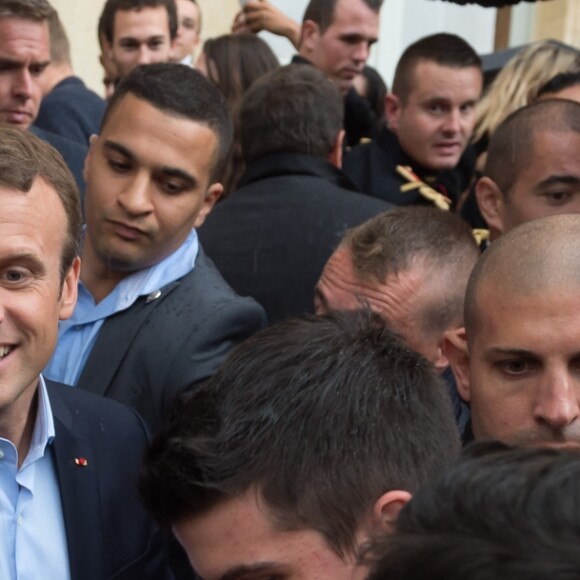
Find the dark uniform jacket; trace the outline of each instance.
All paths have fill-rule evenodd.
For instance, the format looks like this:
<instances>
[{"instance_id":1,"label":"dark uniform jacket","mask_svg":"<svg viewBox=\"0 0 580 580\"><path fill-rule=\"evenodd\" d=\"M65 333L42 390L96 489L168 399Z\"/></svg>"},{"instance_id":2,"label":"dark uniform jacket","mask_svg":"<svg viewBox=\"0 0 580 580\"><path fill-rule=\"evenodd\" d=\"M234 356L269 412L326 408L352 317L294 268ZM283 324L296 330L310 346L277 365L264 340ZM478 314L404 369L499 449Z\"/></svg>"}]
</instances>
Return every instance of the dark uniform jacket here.
<instances>
[{"instance_id":1,"label":"dark uniform jacket","mask_svg":"<svg viewBox=\"0 0 580 580\"><path fill-rule=\"evenodd\" d=\"M423 197L415 190L401 193L401 186L409 182L396 172L397 165L409 166L419 179L437 191L449 197L453 206L463 191L467 188L474 163L470 152L465 153L457 167L450 171L434 172L418 165L407 153L403 151L395 134L385 127L378 139L371 143L359 145L347 154L344 161L344 170L360 191L399 206L431 203Z\"/></svg>"}]
</instances>

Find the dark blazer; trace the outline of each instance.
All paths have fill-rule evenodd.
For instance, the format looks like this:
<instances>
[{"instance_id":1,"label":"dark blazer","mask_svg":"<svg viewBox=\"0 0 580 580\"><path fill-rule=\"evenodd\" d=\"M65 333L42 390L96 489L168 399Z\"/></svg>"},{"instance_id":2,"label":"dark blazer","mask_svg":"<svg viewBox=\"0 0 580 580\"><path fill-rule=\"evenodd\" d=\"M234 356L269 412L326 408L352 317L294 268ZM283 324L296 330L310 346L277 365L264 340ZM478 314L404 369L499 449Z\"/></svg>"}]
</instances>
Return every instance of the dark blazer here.
<instances>
[{"instance_id":1,"label":"dark blazer","mask_svg":"<svg viewBox=\"0 0 580 580\"><path fill-rule=\"evenodd\" d=\"M75 178L77 184L79 188L82 200L84 199L85 185L83 173L85 159L88 152L88 147L51 132L39 128L32 125L29 130L38 137L52 145L62 156L65 162Z\"/></svg>"},{"instance_id":2,"label":"dark blazer","mask_svg":"<svg viewBox=\"0 0 580 580\"><path fill-rule=\"evenodd\" d=\"M250 165L232 196L216 206L198 232L204 247L226 280L239 294L252 296L265 308L269 322L273 323L290 316L313 312L313 298L315 286L327 260L339 243L345 231L392 207L387 203L356 193L352 184L341 171L322 159L300 154L276 154L265 157Z\"/></svg>"},{"instance_id":3,"label":"dark blazer","mask_svg":"<svg viewBox=\"0 0 580 580\"><path fill-rule=\"evenodd\" d=\"M87 88L81 79L75 76L71 76L59 82L42 100L38 115L35 121L35 126L87 146L91 135L99 133L101 121L106 108L106 101L91 90Z\"/></svg>"},{"instance_id":4,"label":"dark blazer","mask_svg":"<svg viewBox=\"0 0 580 580\"><path fill-rule=\"evenodd\" d=\"M147 439L147 432L143 421L131 409L100 397L95 397L76 389L46 380L47 387L55 424L55 438L51 446L59 484L68 548L71 580L154 580L167 578L164 538L138 501L136 484ZM74 460L83 458L88 464L84 467L76 464Z\"/></svg>"},{"instance_id":5,"label":"dark blazer","mask_svg":"<svg viewBox=\"0 0 580 580\"><path fill-rule=\"evenodd\" d=\"M142 415L153 432L159 429L177 393L192 389L213 374L233 347L264 326L266 321L263 309L251 299L238 297L227 284L200 248L193 271L149 296L139 298L133 306L108 318L102 327L77 384L82 389L117 400L134 408Z\"/></svg>"}]
</instances>

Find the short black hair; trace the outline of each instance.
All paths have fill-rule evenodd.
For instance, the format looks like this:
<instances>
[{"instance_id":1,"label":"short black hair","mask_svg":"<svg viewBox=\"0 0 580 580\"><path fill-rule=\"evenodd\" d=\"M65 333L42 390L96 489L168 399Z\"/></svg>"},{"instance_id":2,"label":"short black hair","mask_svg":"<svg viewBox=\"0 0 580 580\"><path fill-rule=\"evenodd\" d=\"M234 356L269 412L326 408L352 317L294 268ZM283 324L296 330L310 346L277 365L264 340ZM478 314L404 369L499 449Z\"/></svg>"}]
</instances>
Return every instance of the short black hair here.
<instances>
[{"instance_id":1,"label":"short black hair","mask_svg":"<svg viewBox=\"0 0 580 580\"><path fill-rule=\"evenodd\" d=\"M488 145L486 162L484 168L483 175L488 177L494 181L504 195L509 198L509 192L515 184L523 167L533 163L533 158L535 151L535 135L544 132L571 133L580 133L580 104L566 99L550 99L535 102L519 109L507 117L499 126L493 134Z\"/></svg>"},{"instance_id":2,"label":"short black hair","mask_svg":"<svg viewBox=\"0 0 580 580\"><path fill-rule=\"evenodd\" d=\"M537 94L537 98L554 93L557 93L569 88L580 85L580 69L570 72L561 73L557 75L541 87Z\"/></svg>"},{"instance_id":3,"label":"short black hair","mask_svg":"<svg viewBox=\"0 0 580 580\"><path fill-rule=\"evenodd\" d=\"M471 46L463 39L453 34L445 33L438 33L420 39L406 48L399 60L396 68L392 88L392 92L405 103L414 87L414 75L417 64L421 61L433 62L441 66L461 69L474 67L481 70L482 64L480 58Z\"/></svg>"},{"instance_id":4,"label":"short black hair","mask_svg":"<svg viewBox=\"0 0 580 580\"><path fill-rule=\"evenodd\" d=\"M321 33L323 34L332 23L334 19L335 8L338 0L311 0L307 6L303 18L303 22L307 20L315 22L318 26ZM379 12L383 4L383 0L362 0L370 9L376 12Z\"/></svg>"},{"instance_id":5,"label":"short black hair","mask_svg":"<svg viewBox=\"0 0 580 580\"><path fill-rule=\"evenodd\" d=\"M219 181L218 177L228 156L233 136L233 127L224 97L214 84L196 70L178 63L154 63L137 67L121 80L109 102L102 121L101 130L105 127L113 110L127 94L131 94L149 103L156 108L166 113L191 120L207 126L215 133L218 141L217 153L212 172L212 179Z\"/></svg>"},{"instance_id":6,"label":"short black hair","mask_svg":"<svg viewBox=\"0 0 580 580\"><path fill-rule=\"evenodd\" d=\"M275 153L299 153L325 158L331 153L337 137L342 128L344 112L344 104L338 88L321 72L311 65L293 64L275 70L261 77L250 87L243 100L240 115L240 137L243 159L249 164L267 155Z\"/></svg>"},{"instance_id":7,"label":"short black hair","mask_svg":"<svg viewBox=\"0 0 580 580\"><path fill-rule=\"evenodd\" d=\"M355 550L355 534L371 512L375 502L389 490L399 489L414 492L449 466L457 457L459 442L449 396L431 364L397 339L377 314L362 311L284 321L249 338L232 352L222 367L202 388L178 404L168 428L154 439L146 458L140 489L145 506L165 526L206 513L219 504L253 489L261 496L277 524L284 529L313 529L321 533L330 547L342 556Z\"/></svg>"},{"instance_id":8,"label":"short black hair","mask_svg":"<svg viewBox=\"0 0 580 580\"><path fill-rule=\"evenodd\" d=\"M99 22L99 29L104 35L108 43L112 45L114 34L114 25L116 12L120 11L139 10L146 8L155 8L161 6L165 7L168 14L169 30L171 41L177 37L178 21L177 10L175 0L108 0L103 8Z\"/></svg>"},{"instance_id":9,"label":"short black hair","mask_svg":"<svg viewBox=\"0 0 580 580\"><path fill-rule=\"evenodd\" d=\"M440 479L420 490L400 512L393 535L386 537L378 552L383 554L370 580L489 580L508 579L529 580L570 580L578 577L580 569L580 500L580 455L575 451L533 448L525 449L512 448L500 443L481 443L468 450L465 459Z\"/></svg>"}]
</instances>

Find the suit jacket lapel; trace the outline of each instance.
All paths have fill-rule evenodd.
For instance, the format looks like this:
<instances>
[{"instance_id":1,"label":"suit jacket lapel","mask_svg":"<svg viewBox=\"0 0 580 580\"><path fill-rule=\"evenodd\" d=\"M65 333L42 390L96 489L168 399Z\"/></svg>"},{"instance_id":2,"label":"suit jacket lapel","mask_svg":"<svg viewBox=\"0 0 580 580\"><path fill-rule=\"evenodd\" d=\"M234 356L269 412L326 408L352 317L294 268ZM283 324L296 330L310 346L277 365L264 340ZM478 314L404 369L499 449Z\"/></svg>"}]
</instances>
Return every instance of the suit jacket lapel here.
<instances>
[{"instance_id":1,"label":"suit jacket lapel","mask_svg":"<svg viewBox=\"0 0 580 580\"><path fill-rule=\"evenodd\" d=\"M55 438L52 446L59 486L68 547L71 576L72 580L98 580L105 577L103 564L105 555L103 545L103 536L101 516L101 502L97 474L97 463L90 444L87 440L74 434L71 428L73 418L68 408L58 394L52 389L47 381L55 425ZM78 465L75 460L86 459L86 466Z\"/></svg>"},{"instance_id":2,"label":"suit jacket lapel","mask_svg":"<svg viewBox=\"0 0 580 580\"><path fill-rule=\"evenodd\" d=\"M128 350L146 319L179 282L179 280L146 297L141 297L128 309L107 319L100 330L93 348L81 373L77 386L83 389L99 395L106 395L118 368L124 359Z\"/></svg>"}]
</instances>

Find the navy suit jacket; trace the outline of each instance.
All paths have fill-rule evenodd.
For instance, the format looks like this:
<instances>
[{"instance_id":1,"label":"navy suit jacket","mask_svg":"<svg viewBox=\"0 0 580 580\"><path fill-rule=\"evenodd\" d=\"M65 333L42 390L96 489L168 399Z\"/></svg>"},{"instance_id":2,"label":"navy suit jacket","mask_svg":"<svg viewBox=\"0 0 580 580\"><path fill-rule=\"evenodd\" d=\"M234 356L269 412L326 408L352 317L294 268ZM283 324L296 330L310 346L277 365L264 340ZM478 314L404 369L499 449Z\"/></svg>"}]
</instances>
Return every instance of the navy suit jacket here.
<instances>
[{"instance_id":1,"label":"navy suit jacket","mask_svg":"<svg viewBox=\"0 0 580 580\"><path fill-rule=\"evenodd\" d=\"M131 307L108 318L103 325L77 383L77 387L117 400L134 408L144 417L153 433L160 429L177 393L194 388L213 374L232 348L266 324L264 311L253 299L239 297L226 283L200 247L194 268L189 274L146 297L139 298Z\"/></svg>"},{"instance_id":2,"label":"navy suit jacket","mask_svg":"<svg viewBox=\"0 0 580 580\"><path fill-rule=\"evenodd\" d=\"M114 402L88 394L76 389L46 380L47 388L55 423L55 437L51 449L58 479L68 546L69 562L72 580L152 580L169 578L165 558L165 538L142 507L138 499L136 486L143 453L148 440L146 426L134 411ZM86 459L86 467L78 465L74 459Z\"/></svg>"},{"instance_id":3,"label":"navy suit jacket","mask_svg":"<svg viewBox=\"0 0 580 580\"><path fill-rule=\"evenodd\" d=\"M99 133L101 123L106 107L106 101L91 90L87 88L81 79L75 76L70 76L57 84L42 100L38 115L35 121L35 126L42 129L79 143L86 147L89 143L90 136Z\"/></svg>"},{"instance_id":4,"label":"navy suit jacket","mask_svg":"<svg viewBox=\"0 0 580 580\"><path fill-rule=\"evenodd\" d=\"M30 131L38 137L52 145L62 156L69 169L70 169L75 179L81 195L81 202L84 198L85 185L83 173L85 159L88 152L88 147L61 136L39 128L34 125L30 127Z\"/></svg>"}]
</instances>

